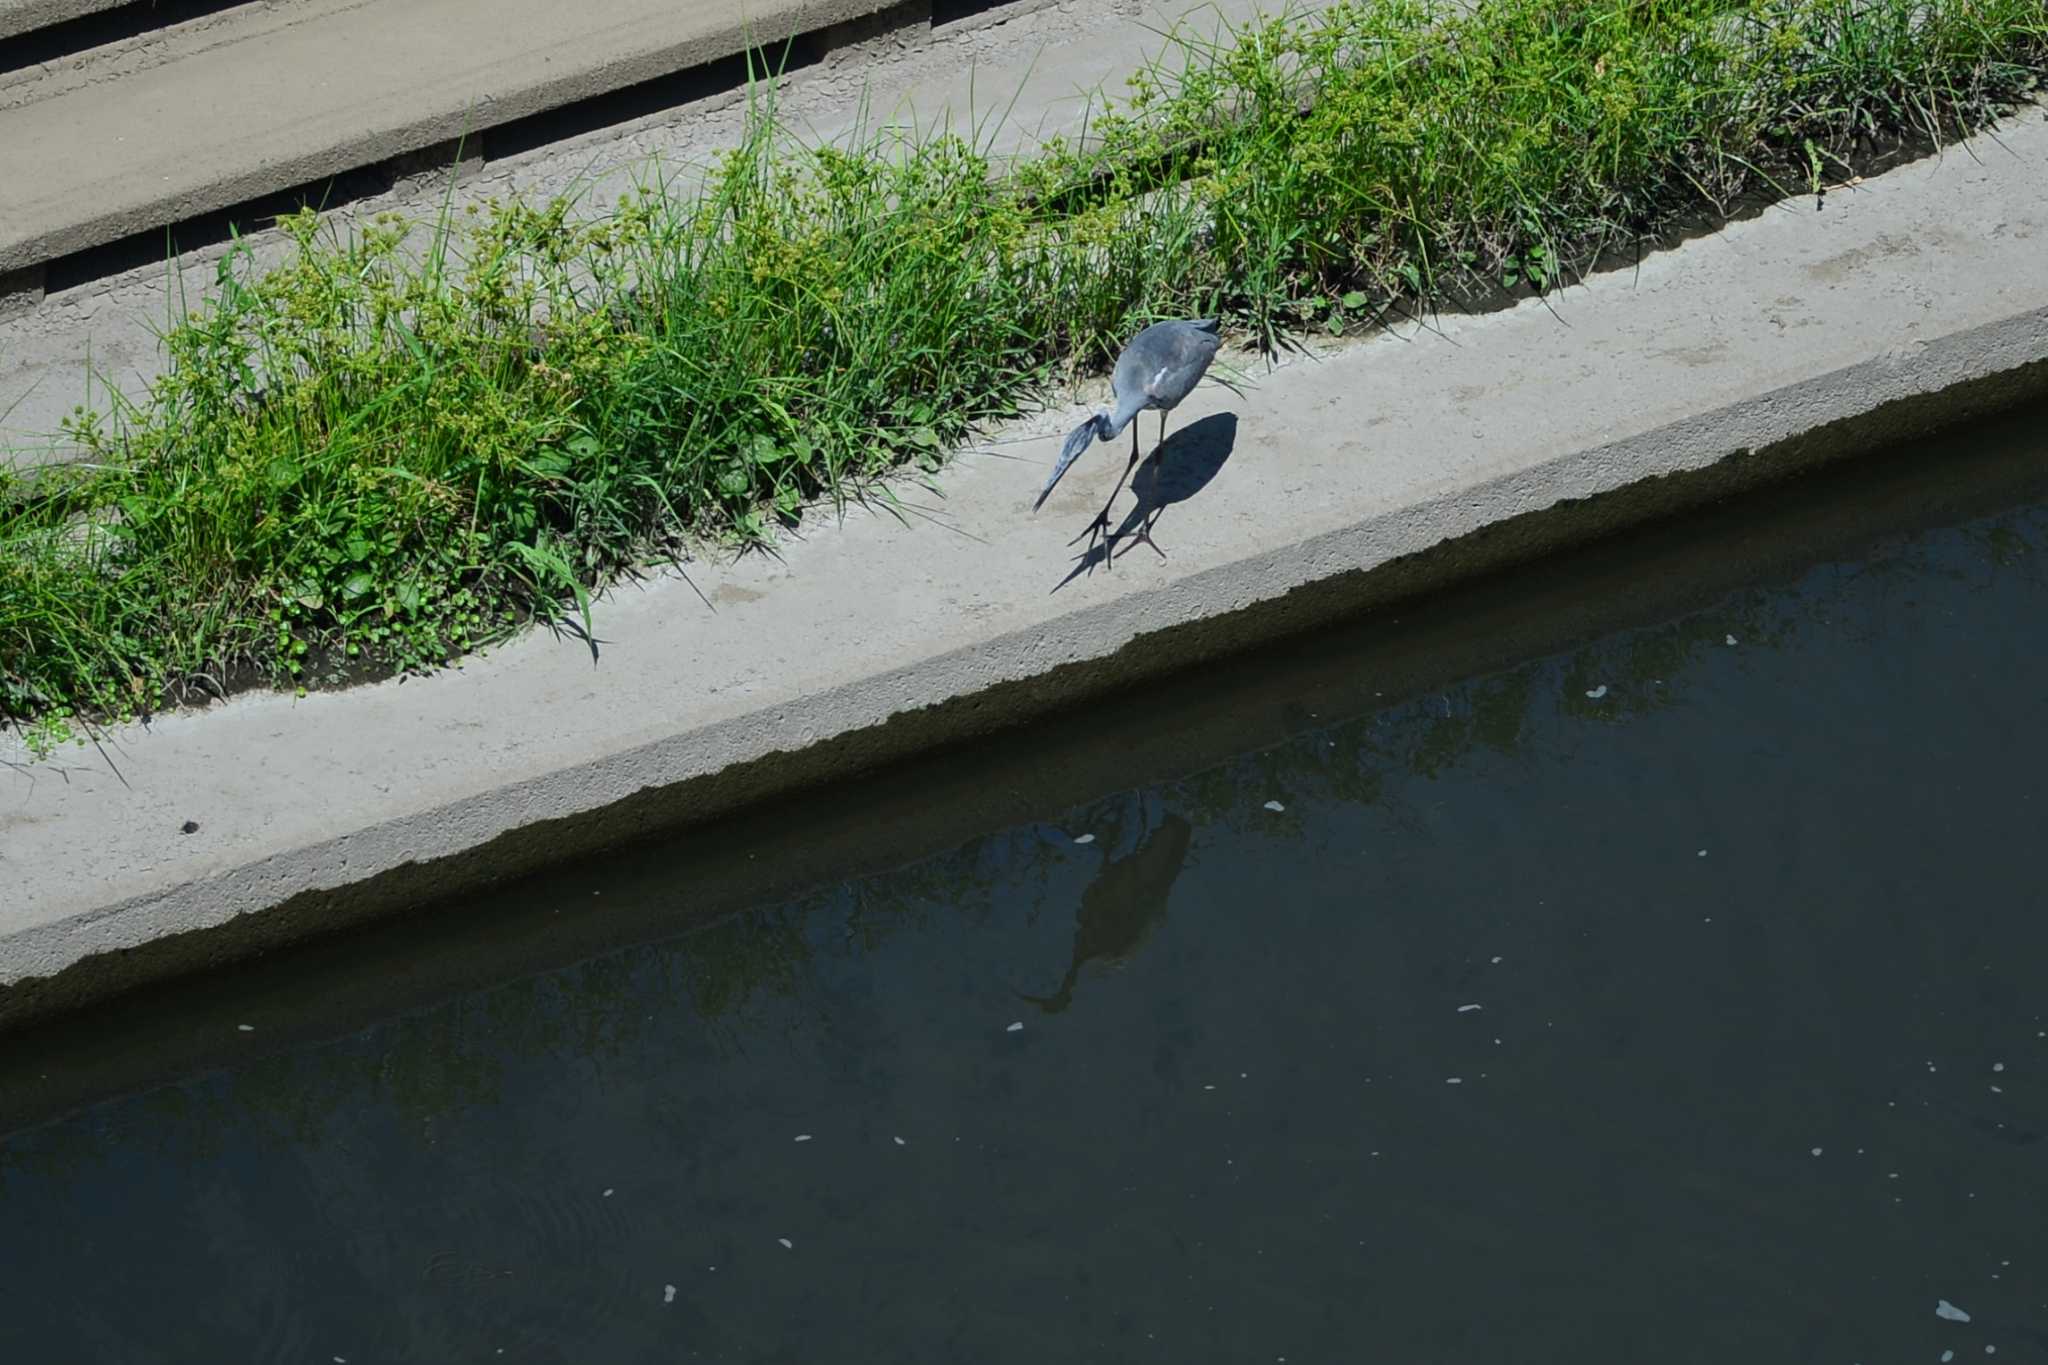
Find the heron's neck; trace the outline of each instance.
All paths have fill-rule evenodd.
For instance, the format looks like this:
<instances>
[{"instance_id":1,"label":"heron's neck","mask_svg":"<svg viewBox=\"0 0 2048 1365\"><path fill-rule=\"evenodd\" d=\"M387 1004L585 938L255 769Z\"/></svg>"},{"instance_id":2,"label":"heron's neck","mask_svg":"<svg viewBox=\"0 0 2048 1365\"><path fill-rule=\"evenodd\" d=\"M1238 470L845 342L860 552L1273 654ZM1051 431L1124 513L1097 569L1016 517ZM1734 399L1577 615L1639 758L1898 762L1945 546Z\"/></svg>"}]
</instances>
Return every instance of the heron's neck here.
<instances>
[{"instance_id":1,"label":"heron's neck","mask_svg":"<svg viewBox=\"0 0 2048 1365\"><path fill-rule=\"evenodd\" d=\"M1120 397L1114 410L1099 410L1095 417L1100 440L1105 442L1113 439L1134 420L1143 405L1144 399L1142 394L1131 397Z\"/></svg>"}]
</instances>

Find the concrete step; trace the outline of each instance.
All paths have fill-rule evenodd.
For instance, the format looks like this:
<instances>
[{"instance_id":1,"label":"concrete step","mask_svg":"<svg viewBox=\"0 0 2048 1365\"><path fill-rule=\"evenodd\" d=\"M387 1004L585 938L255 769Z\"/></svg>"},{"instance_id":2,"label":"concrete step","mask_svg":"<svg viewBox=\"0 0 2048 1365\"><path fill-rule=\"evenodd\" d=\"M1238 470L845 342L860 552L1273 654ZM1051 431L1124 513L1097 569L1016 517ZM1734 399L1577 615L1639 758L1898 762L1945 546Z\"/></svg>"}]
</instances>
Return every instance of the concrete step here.
<instances>
[{"instance_id":1,"label":"concrete step","mask_svg":"<svg viewBox=\"0 0 2048 1365\"><path fill-rule=\"evenodd\" d=\"M49 30L94 14L122 7L127 0L0 0L0 40L22 34Z\"/></svg>"},{"instance_id":2,"label":"concrete step","mask_svg":"<svg viewBox=\"0 0 2048 1365\"><path fill-rule=\"evenodd\" d=\"M1275 6L1275 0L930 0L929 21L797 55L818 57L781 83L777 108L782 121L808 139L836 139L860 124L945 124L967 130L1000 154L1028 151L1047 136L1077 134L1096 91L1120 91L1129 74L1168 51L1167 31L1182 28L1204 41ZM157 337L169 312L208 296L233 223L258 269L285 259L290 247L265 217L293 207L289 190L174 226L179 254L167 263L165 232L160 229L61 258L46 268L48 299L0 318L0 458L33 465L72 454L53 434L76 403L106 404L108 385L135 397L164 364ZM401 157L372 172L349 172L305 195L314 202L346 201L331 215L340 226L386 210L417 219L438 215L452 192L455 208L492 197L576 195L600 208L646 177L654 165L682 178L739 139L744 126L744 95L696 68L493 128L482 139L482 162L465 158L452 186L443 153L418 153L408 173ZM1329 0L1295 0L1296 8L1315 8ZM745 63L729 57L724 74ZM11 115L0 109L0 136Z\"/></svg>"},{"instance_id":3,"label":"concrete step","mask_svg":"<svg viewBox=\"0 0 2048 1365\"><path fill-rule=\"evenodd\" d=\"M782 56L779 45L796 38L795 63L814 61L833 45L897 25L930 25L933 0L604 0L572 5L553 0L290 0L286 3L236 5L133 38L23 67L0 79L0 266L19 307L33 299L54 262L125 238L151 236L185 220L410 156L453 154L454 141L646 81L733 60L754 44ZM9 16L73 17L79 3L9 0Z\"/></svg>"}]
</instances>

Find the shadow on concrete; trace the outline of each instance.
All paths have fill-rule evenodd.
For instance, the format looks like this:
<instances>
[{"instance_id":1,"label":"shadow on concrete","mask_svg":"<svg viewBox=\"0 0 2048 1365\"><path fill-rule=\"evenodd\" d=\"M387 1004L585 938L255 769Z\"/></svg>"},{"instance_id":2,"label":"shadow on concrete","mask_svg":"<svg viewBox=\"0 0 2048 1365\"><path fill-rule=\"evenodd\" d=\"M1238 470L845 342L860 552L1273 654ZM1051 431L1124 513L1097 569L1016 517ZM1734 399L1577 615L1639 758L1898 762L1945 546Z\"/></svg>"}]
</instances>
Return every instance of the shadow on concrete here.
<instances>
[{"instance_id":1,"label":"shadow on concrete","mask_svg":"<svg viewBox=\"0 0 2048 1365\"><path fill-rule=\"evenodd\" d=\"M1166 556L1151 535L1165 509L1190 499L1212 482L1234 451L1239 421L1235 413L1213 414L1174 431L1138 466L1130 485L1137 502L1113 534L1091 542L1069 573L1054 587L1055 591L1127 551L1115 548L1127 535L1151 547L1163 560Z\"/></svg>"}]
</instances>

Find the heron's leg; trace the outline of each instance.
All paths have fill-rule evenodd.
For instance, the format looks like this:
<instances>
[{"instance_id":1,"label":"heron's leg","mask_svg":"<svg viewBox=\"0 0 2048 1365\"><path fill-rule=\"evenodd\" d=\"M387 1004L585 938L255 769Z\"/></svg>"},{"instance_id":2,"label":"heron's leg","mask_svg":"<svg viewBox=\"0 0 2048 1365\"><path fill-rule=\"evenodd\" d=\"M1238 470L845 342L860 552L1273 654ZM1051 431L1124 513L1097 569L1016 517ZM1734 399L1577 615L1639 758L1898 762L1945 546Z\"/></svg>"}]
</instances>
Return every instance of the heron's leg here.
<instances>
[{"instance_id":1,"label":"heron's leg","mask_svg":"<svg viewBox=\"0 0 2048 1365\"><path fill-rule=\"evenodd\" d=\"M1136 529L1131 533L1135 539L1153 549L1163 560L1168 557L1151 536L1151 530L1161 508L1153 507L1145 515ZM1160 435L1155 457L1163 463L1163 457L1167 411L1161 410ZM1113 554L1109 560L1113 566Z\"/></svg>"},{"instance_id":2,"label":"heron's leg","mask_svg":"<svg viewBox=\"0 0 2048 1365\"><path fill-rule=\"evenodd\" d=\"M1098 515L1081 534L1076 536L1070 545L1084 538L1090 541L1090 550L1092 553L1094 539L1099 535L1107 541L1109 537L1109 513L1116 499L1139 462L1140 456L1140 439L1135 423L1132 424L1133 448L1125 469L1121 475L1114 490Z\"/></svg>"}]
</instances>

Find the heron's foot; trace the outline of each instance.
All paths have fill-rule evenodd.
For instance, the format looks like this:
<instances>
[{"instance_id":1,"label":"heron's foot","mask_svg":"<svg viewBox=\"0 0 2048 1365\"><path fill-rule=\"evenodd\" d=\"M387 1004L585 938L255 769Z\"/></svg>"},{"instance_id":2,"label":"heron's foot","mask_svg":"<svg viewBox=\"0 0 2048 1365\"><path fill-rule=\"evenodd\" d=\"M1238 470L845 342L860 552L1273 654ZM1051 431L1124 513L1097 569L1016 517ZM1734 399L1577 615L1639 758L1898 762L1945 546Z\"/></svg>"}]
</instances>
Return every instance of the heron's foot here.
<instances>
[{"instance_id":1,"label":"heron's foot","mask_svg":"<svg viewBox=\"0 0 2048 1365\"><path fill-rule=\"evenodd\" d=\"M1153 549L1156 554L1164 561L1168 558L1165 551L1158 546L1152 537L1149 523L1141 525L1131 533L1133 539Z\"/></svg>"},{"instance_id":2,"label":"heron's foot","mask_svg":"<svg viewBox=\"0 0 2048 1365\"><path fill-rule=\"evenodd\" d=\"M1085 538L1092 542L1096 538L1106 536L1109 530L1109 515L1106 507L1082 532L1069 541L1069 546L1075 545Z\"/></svg>"},{"instance_id":3,"label":"heron's foot","mask_svg":"<svg viewBox=\"0 0 2048 1365\"><path fill-rule=\"evenodd\" d=\"M1109 508L1105 509L1078 535L1068 542L1070 547L1084 540L1088 541L1083 558L1094 556L1098 539L1103 543L1103 560L1106 566L1113 566L1114 537L1110 528Z\"/></svg>"}]
</instances>

